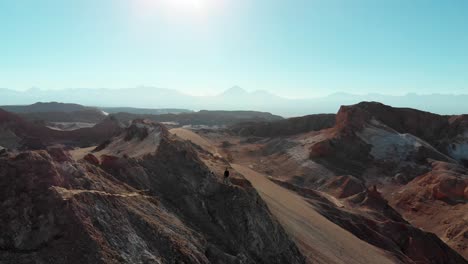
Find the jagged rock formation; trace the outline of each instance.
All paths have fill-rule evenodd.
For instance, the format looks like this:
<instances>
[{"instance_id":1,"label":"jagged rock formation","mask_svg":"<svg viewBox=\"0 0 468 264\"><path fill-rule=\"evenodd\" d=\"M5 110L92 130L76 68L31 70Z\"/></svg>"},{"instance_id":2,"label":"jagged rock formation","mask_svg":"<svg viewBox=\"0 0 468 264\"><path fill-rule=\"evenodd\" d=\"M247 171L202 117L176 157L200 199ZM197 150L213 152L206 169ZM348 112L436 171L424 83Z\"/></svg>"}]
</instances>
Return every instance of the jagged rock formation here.
<instances>
[{"instance_id":1,"label":"jagged rock formation","mask_svg":"<svg viewBox=\"0 0 468 264\"><path fill-rule=\"evenodd\" d=\"M346 198L355 194L363 192L366 188L362 181L350 175L335 177L327 182L323 187L327 192L332 194L338 198Z\"/></svg>"},{"instance_id":2,"label":"jagged rock formation","mask_svg":"<svg viewBox=\"0 0 468 264\"><path fill-rule=\"evenodd\" d=\"M102 155L107 154L119 156L138 157L154 152L155 152L159 145L161 138L166 137L170 134L168 131L163 125L150 122L149 120L138 119L133 121L131 125L121 134L111 139L105 141L94 150L95 155Z\"/></svg>"},{"instance_id":3,"label":"jagged rock formation","mask_svg":"<svg viewBox=\"0 0 468 264\"><path fill-rule=\"evenodd\" d=\"M443 116L408 108L396 108L379 103L373 102L364 102L354 105L341 107L337 117L337 125L339 129L357 132L364 129L369 126L369 123L380 123L393 130L401 135L408 135L417 137L422 145L429 145L442 153L450 156L455 159L460 160L468 158L461 153L454 155L453 149L457 149L457 144L462 138L466 138L465 134L468 128L468 116L464 115L458 116ZM454 143L454 147L449 145Z\"/></svg>"},{"instance_id":4,"label":"jagged rock formation","mask_svg":"<svg viewBox=\"0 0 468 264\"><path fill-rule=\"evenodd\" d=\"M466 257L468 254L468 219L466 219L468 208L468 172L464 167L449 163L437 161L431 161L432 169L430 172L417 177L406 185L402 186L399 191L387 196L390 203L408 219L427 230L435 233L455 249L456 249Z\"/></svg>"},{"instance_id":5,"label":"jagged rock formation","mask_svg":"<svg viewBox=\"0 0 468 264\"><path fill-rule=\"evenodd\" d=\"M162 132L155 150L135 158L109 153L99 158L89 154L84 160L75 161L66 152L59 149L24 152L10 157L0 157L0 225L2 229L0 236L0 263L7 263L303 263L304 259L279 224L271 216L267 208L254 189L248 185L223 185L200 160L190 144ZM133 137L126 142L145 141L149 134L144 138L133 128L110 140L109 146L132 133ZM151 130L158 126L140 123L134 124L141 129Z\"/></svg>"},{"instance_id":6,"label":"jagged rock formation","mask_svg":"<svg viewBox=\"0 0 468 264\"><path fill-rule=\"evenodd\" d=\"M316 142L310 148L311 152L310 157L327 166L338 173L350 173L354 175L366 175L370 167L381 169L380 173L388 176L403 172L412 174L423 170L422 165L426 169L430 167L427 161L428 158L444 161L455 162L453 158L462 159L451 154L447 142L452 142L456 136L464 129L462 124L454 125L456 121L448 122L455 117L443 116L406 108L394 108L378 103L363 102L356 105L341 107L336 119L336 125L322 134L323 139Z\"/></svg>"}]
</instances>

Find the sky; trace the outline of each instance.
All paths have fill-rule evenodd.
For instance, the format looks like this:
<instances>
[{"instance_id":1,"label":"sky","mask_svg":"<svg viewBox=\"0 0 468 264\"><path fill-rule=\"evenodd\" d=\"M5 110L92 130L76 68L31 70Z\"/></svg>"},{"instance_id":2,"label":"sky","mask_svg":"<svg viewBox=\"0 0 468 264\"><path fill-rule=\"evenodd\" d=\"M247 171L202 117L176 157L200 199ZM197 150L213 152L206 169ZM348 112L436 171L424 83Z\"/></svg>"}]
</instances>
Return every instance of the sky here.
<instances>
[{"instance_id":1,"label":"sky","mask_svg":"<svg viewBox=\"0 0 468 264\"><path fill-rule=\"evenodd\" d=\"M337 92L361 94L374 93L397 95L409 93L429 94L434 93L468 94L468 0L431 1L427 0L202 0L0 0L0 87L21 90L37 87L45 89L94 88L128 88L142 85L174 89L193 95L209 95L218 93L236 84L248 90L265 90L283 96L295 98L321 96Z\"/></svg>"}]
</instances>

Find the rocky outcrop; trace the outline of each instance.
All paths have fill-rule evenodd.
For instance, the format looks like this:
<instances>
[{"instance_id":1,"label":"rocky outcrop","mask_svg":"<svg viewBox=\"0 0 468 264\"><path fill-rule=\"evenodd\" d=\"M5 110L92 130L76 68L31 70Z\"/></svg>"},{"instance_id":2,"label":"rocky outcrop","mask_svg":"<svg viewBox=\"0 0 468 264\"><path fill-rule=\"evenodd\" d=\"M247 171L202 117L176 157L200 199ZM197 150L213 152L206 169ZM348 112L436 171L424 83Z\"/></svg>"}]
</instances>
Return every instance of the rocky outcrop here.
<instances>
[{"instance_id":1,"label":"rocky outcrop","mask_svg":"<svg viewBox=\"0 0 468 264\"><path fill-rule=\"evenodd\" d=\"M346 198L353 195L365 191L366 187L362 181L350 175L340 176L330 179L323 187L327 192L332 194L338 198Z\"/></svg>"},{"instance_id":2,"label":"rocky outcrop","mask_svg":"<svg viewBox=\"0 0 468 264\"><path fill-rule=\"evenodd\" d=\"M161 124L154 123L148 120L139 119L133 121L131 125L123 130L121 134L106 140L93 150L93 153L99 156L104 155L123 157L141 157L147 154L154 153L157 149L162 138L166 138L169 137L169 130Z\"/></svg>"},{"instance_id":3,"label":"rocky outcrop","mask_svg":"<svg viewBox=\"0 0 468 264\"><path fill-rule=\"evenodd\" d=\"M351 127L353 123L362 126L367 121L373 118L385 124L400 133L409 133L431 143L434 143L443 136L443 133L447 128L449 124L449 117L448 117L408 108L396 108L375 102L362 102L355 105L341 107L337 115L337 119L343 120L342 124L347 127Z\"/></svg>"},{"instance_id":4,"label":"rocky outcrop","mask_svg":"<svg viewBox=\"0 0 468 264\"><path fill-rule=\"evenodd\" d=\"M341 107L336 118L336 124L332 129L321 131L322 139L314 143L310 148L310 156L312 160L320 162L325 165L331 170L341 174L348 173L356 176L368 175L367 171L378 169L380 175L392 176L403 171L414 175L421 170L421 166L430 167L427 161L428 158L443 161L456 162L453 158L457 155L459 161L462 155L462 146L452 145L451 149L447 147L447 143L454 140L453 135L458 135L464 126L461 117L457 118L439 115L406 108L396 108L373 102L364 102L354 105Z\"/></svg>"},{"instance_id":5,"label":"rocky outcrop","mask_svg":"<svg viewBox=\"0 0 468 264\"><path fill-rule=\"evenodd\" d=\"M468 115L452 116L444 116L408 108L396 108L375 102L362 102L358 104L350 106L342 106L337 115L337 125L341 130L348 131L358 131L363 129L370 121L375 120L394 130L400 134L409 134L421 139L429 144L439 151L450 156L458 161L468 160L468 152L464 151L467 139L466 134L468 130Z\"/></svg>"},{"instance_id":6,"label":"rocky outcrop","mask_svg":"<svg viewBox=\"0 0 468 264\"><path fill-rule=\"evenodd\" d=\"M465 168L455 164L437 161L431 161L432 170L419 176L400 188L396 192L386 195L391 202L392 206L398 210L407 219L416 226L420 226L436 234L445 240L447 244L454 248L464 256L468 258L468 223L466 219L466 213L468 209L468 199L467 195L468 177L468 173Z\"/></svg>"},{"instance_id":7,"label":"rocky outcrop","mask_svg":"<svg viewBox=\"0 0 468 264\"><path fill-rule=\"evenodd\" d=\"M151 122L150 122L146 120L134 120L130 126L125 130L125 134L124 139L125 141L129 141L136 138L137 139L142 140L146 138L150 133Z\"/></svg>"},{"instance_id":8,"label":"rocky outcrop","mask_svg":"<svg viewBox=\"0 0 468 264\"><path fill-rule=\"evenodd\" d=\"M371 146L355 135L347 134L336 134L333 130L325 135L324 139L313 144L310 148L309 158L320 163L337 174L349 174L357 176L362 175L365 170L368 169L372 161L372 157L370 154L371 150Z\"/></svg>"},{"instance_id":9,"label":"rocky outcrop","mask_svg":"<svg viewBox=\"0 0 468 264\"><path fill-rule=\"evenodd\" d=\"M56 161L60 162L64 162L71 161L72 159L71 155L66 151L63 149L59 147L52 147L48 149L48 151L49 155Z\"/></svg>"},{"instance_id":10,"label":"rocky outcrop","mask_svg":"<svg viewBox=\"0 0 468 264\"><path fill-rule=\"evenodd\" d=\"M83 159L88 162L92 164L93 165L98 166L100 163L99 159L97 157L90 153L89 153L85 155Z\"/></svg>"},{"instance_id":11,"label":"rocky outcrop","mask_svg":"<svg viewBox=\"0 0 468 264\"><path fill-rule=\"evenodd\" d=\"M418 195L426 200L431 199L440 200L449 203L468 203L468 198L466 195L466 191L468 187L468 171L462 167L455 164L437 161L431 161L432 169L431 171L416 178L406 187L409 188L415 187L418 191Z\"/></svg>"},{"instance_id":12,"label":"rocky outcrop","mask_svg":"<svg viewBox=\"0 0 468 264\"><path fill-rule=\"evenodd\" d=\"M310 152L310 158L314 159L315 158L327 157L335 154L335 149L334 149L332 140L324 140L316 143L311 147Z\"/></svg>"}]
</instances>

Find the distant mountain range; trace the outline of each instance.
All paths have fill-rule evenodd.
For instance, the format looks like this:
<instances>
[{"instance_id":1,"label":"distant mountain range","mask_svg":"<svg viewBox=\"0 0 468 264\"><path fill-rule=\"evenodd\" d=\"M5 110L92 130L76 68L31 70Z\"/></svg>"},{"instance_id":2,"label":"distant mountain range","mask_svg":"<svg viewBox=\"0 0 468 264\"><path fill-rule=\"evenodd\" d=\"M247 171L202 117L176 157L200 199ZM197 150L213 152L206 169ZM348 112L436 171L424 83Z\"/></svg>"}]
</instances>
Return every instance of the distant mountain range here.
<instances>
[{"instance_id":1,"label":"distant mountain range","mask_svg":"<svg viewBox=\"0 0 468 264\"><path fill-rule=\"evenodd\" d=\"M68 103L46 102L39 102L29 105L14 105L0 106L0 111L4 110L16 114L19 118L39 124L39 123L50 127L58 127L63 130L63 126L75 128L75 125L84 125L91 126L104 120L110 115L111 118L126 124L130 124L135 119L147 119L156 122L160 122L171 123L179 125L214 126L221 126L232 125L241 122L262 122L282 120L281 116L271 114L267 112L251 111L238 111L202 110L197 112L183 109L171 109L167 108L161 109L137 108L127 107L89 107L77 104ZM67 124L77 122L82 124Z\"/></svg>"},{"instance_id":2,"label":"distant mountain range","mask_svg":"<svg viewBox=\"0 0 468 264\"><path fill-rule=\"evenodd\" d=\"M0 108L10 112L21 113L49 112L61 112L70 113L79 111L94 110L98 111L95 108L87 107L78 104L68 103L64 103L52 102L46 103L42 102L38 102L30 105L10 105L0 106Z\"/></svg>"},{"instance_id":3,"label":"distant mountain range","mask_svg":"<svg viewBox=\"0 0 468 264\"><path fill-rule=\"evenodd\" d=\"M400 96L383 95L374 93L363 95L359 95L344 93L335 93L328 96L317 98L291 99L281 97L265 91L258 91L248 92L237 85L220 94L213 96L195 96L184 94L176 90L151 87L143 87L120 89L79 89L45 90L35 88L24 91L17 91L9 89L0 89L0 105L13 105L30 104L40 101L70 102L89 106L110 107L142 107L151 109L162 108L176 108L198 110L204 109L209 110L252 110L265 111L284 116L297 116L321 113L335 113L341 105L348 105L357 103L361 101L377 101L399 107L411 107L441 114L462 114L468 112L468 94L455 95L451 94L429 94L425 95L415 94L408 94Z\"/></svg>"},{"instance_id":4,"label":"distant mountain range","mask_svg":"<svg viewBox=\"0 0 468 264\"><path fill-rule=\"evenodd\" d=\"M150 108L117 107L89 107L77 104L71 103L47 102L39 102L29 105L0 105L0 108L10 112L19 113L49 113L53 112L74 113L81 111L93 111L98 112L104 114L120 113L122 112L134 114L152 114L157 115L164 114L168 114L189 113L194 111L186 109L180 109L166 108L162 109Z\"/></svg>"}]
</instances>

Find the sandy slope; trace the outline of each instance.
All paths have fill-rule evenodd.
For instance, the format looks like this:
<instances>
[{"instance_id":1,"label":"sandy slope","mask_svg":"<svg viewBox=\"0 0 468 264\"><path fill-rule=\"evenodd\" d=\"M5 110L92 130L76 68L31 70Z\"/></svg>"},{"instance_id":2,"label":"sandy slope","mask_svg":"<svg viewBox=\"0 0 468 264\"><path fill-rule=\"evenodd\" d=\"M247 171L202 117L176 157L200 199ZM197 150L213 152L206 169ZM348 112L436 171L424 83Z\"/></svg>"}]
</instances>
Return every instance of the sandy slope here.
<instances>
[{"instance_id":1,"label":"sandy slope","mask_svg":"<svg viewBox=\"0 0 468 264\"><path fill-rule=\"evenodd\" d=\"M345 263L358 264L370 264L374 263L378 264L395 263L399 262L381 250L359 239L347 231L336 225L325 218L315 211L315 209L300 196L288 190L281 187L267 179L265 176L239 164L231 164L234 169L250 181L260 194L267 204L272 213L279 221L296 242L303 254L307 256L310 263L345 264ZM178 128L170 131L183 139L189 140L198 145L204 149L213 153L218 153L217 148L208 140L189 130Z\"/></svg>"},{"instance_id":2,"label":"sandy slope","mask_svg":"<svg viewBox=\"0 0 468 264\"><path fill-rule=\"evenodd\" d=\"M278 219L286 230L293 238L312 263L377 263L381 264L388 263L399 263L381 250L359 239L347 231L331 222L314 210L303 198L296 194L277 185L269 180L263 175L252 170L244 166L232 163L232 167L247 178L257 190L268 205L271 211Z\"/></svg>"},{"instance_id":3,"label":"sandy slope","mask_svg":"<svg viewBox=\"0 0 468 264\"><path fill-rule=\"evenodd\" d=\"M266 202L271 211L297 243L300 248L312 263L377 263L381 264L390 263L398 263L383 251L359 239L347 231L336 225L325 218L315 211L312 206L299 196L290 191L285 189L270 181L263 175L252 170L244 166L236 164L231 164L234 169L245 176L254 186Z\"/></svg>"},{"instance_id":4,"label":"sandy slope","mask_svg":"<svg viewBox=\"0 0 468 264\"><path fill-rule=\"evenodd\" d=\"M183 139L188 140L197 145L216 156L221 156L218 151L217 147L213 144L207 139L187 129L181 128L175 128L170 130L171 133L174 134Z\"/></svg>"},{"instance_id":5,"label":"sandy slope","mask_svg":"<svg viewBox=\"0 0 468 264\"><path fill-rule=\"evenodd\" d=\"M90 153L97 147L95 146L90 146L92 147L82 148L78 148L70 151L71 157L72 155L73 159L77 161L83 158L89 153Z\"/></svg>"}]
</instances>

